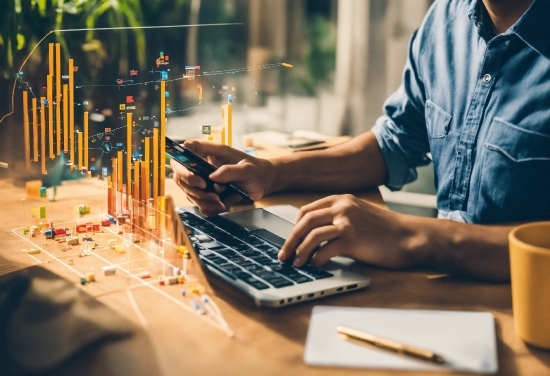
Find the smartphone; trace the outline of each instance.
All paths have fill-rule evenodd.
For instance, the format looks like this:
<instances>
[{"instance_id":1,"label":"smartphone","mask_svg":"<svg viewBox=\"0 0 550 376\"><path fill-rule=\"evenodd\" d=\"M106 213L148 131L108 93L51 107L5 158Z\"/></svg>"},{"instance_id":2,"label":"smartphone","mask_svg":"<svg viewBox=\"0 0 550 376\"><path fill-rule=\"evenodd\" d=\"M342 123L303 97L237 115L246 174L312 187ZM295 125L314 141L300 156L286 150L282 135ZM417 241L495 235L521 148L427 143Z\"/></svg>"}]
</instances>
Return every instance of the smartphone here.
<instances>
[{"instance_id":1,"label":"smartphone","mask_svg":"<svg viewBox=\"0 0 550 376\"><path fill-rule=\"evenodd\" d=\"M206 184L205 190L209 192L216 192L214 188L214 182L209 179L209 175L216 170L216 167L211 164L201 157L188 149L167 137L166 138L166 154L205 180ZM219 193L220 199L222 200L234 194L240 195L243 199L238 203L253 203L253 200L243 191L231 184L224 184L226 188L223 192Z\"/></svg>"}]
</instances>

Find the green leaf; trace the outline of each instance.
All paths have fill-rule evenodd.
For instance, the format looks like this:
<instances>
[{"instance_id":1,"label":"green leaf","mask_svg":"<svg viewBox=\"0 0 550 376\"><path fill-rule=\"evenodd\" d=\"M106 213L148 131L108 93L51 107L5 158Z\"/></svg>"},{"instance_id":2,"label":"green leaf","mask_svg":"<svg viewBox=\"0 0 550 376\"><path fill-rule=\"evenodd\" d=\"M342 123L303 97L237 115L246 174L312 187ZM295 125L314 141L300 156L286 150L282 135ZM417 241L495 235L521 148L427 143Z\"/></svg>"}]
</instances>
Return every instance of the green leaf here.
<instances>
[{"instance_id":1,"label":"green leaf","mask_svg":"<svg viewBox=\"0 0 550 376\"><path fill-rule=\"evenodd\" d=\"M25 46L26 42L26 39L24 35L19 33L17 35L17 49L18 51L22 50Z\"/></svg>"},{"instance_id":2,"label":"green leaf","mask_svg":"<svg viewBox=\"0 0 550 376\"><path fill-rule=\"evenodd\" d=\"M47 0L38 0L37 3L38 3L38 7L39 11L42 16L46 16L47 12Z\"/></svg>"},{"instance_id":3,"label":"green leaf","mask_svg":"<svg viewBox=\"0 0 550 376\"><path fill-rule=\"evenodd\" d=\"M20 14L22 10L21 1L22 0L14 0L14 9L17 14Z\"/></svg>"}]
</instances>

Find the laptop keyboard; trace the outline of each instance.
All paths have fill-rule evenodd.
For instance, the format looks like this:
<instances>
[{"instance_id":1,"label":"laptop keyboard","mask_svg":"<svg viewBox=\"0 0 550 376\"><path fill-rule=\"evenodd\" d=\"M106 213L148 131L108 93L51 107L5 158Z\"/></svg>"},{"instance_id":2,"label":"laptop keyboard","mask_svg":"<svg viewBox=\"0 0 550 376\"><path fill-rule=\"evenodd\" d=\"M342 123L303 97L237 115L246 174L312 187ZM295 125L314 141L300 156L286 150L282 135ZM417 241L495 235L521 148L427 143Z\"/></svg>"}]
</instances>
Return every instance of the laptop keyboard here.
<instances>
[{"instance_id":1,"label":"laptop keyboard","mask_svg":"<svg viewBox=\"0 0 550 376\"><path fill-rule=\"evenodd\" d=\"M310 282L315 280L333 277L331 273L311 266L307 264L299 268L295 268L289 263L280 262L277 257L280 248L255 235L243 227L222 217L202 218L189 212L182 212L180 217L187 228L192 231L190 238L199 256L207 265L216 269L225 275L235 280L239 279L256 289L261 290L272 287L279 288Z\"/></svg>"}]
</instances>

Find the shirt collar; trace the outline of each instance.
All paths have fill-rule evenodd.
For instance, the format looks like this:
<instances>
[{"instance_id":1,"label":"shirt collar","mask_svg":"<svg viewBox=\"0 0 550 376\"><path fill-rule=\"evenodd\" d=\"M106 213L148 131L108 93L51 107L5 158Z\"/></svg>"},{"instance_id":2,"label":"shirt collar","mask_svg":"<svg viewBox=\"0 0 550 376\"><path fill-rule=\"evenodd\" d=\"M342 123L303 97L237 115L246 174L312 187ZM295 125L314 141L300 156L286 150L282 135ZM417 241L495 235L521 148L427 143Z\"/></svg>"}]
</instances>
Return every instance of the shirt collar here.
<instances>
[{"instance_id":1,"label":"shirt collar","mask_svg":"<svg viewBox=\"0 0 550 376\"><path fill-rule=\"evenodd\" d=\"M528 45L539 53L545 55L550 44L550 23L548 17L550 14L550 1L546 0L535 0L523 15L505 34L515 34ZM481 9L484 6L481 0L473 0L469 8L468 17L478 26L483 21L483 17Z\"/></svg>"}]
</instances>

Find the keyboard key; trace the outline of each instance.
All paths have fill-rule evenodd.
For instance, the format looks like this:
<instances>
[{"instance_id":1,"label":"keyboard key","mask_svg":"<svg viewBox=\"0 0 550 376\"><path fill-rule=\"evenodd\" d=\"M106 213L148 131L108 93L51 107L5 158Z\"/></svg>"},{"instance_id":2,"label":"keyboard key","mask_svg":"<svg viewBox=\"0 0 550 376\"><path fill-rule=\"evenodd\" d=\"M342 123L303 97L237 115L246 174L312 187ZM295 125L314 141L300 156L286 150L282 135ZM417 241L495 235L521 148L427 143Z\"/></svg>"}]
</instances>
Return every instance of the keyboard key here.
<instances>
[{"instance_id":1,"label":"keyboard key","mask_svg":"<svg viewBox=\"0 0 550 376\"><path fill-rule=\"evenodd\" d=\"M299 275L301 276L293 276L287 277L293 280L294 282L299 283L299 284L309 282L313 280L303 275Z\"/></svg>"},{"instance_id":2,"label":"keyboard key","mask_svg":"<svg viewBox=\"0 0 550 376\"><path fill-rule=\"evenodd\" d=\"M248 273L244 272L237 272L235 273L234 273L237 278L241 280L255 288L260 290L268 288L269 286L258 280Z\"/></svg>"},{"instance_id":3,"label":"keyboard key","mask_svg":"<svg viewBox=\"0 0 550 376\"><path fill-rule=\"evenodd\" d=\"M283 278L279 278L281 279L275 279L268 281L268 282L276 288L280 288L290 286L294 283Z\"/></svg>"}]
</instances>

